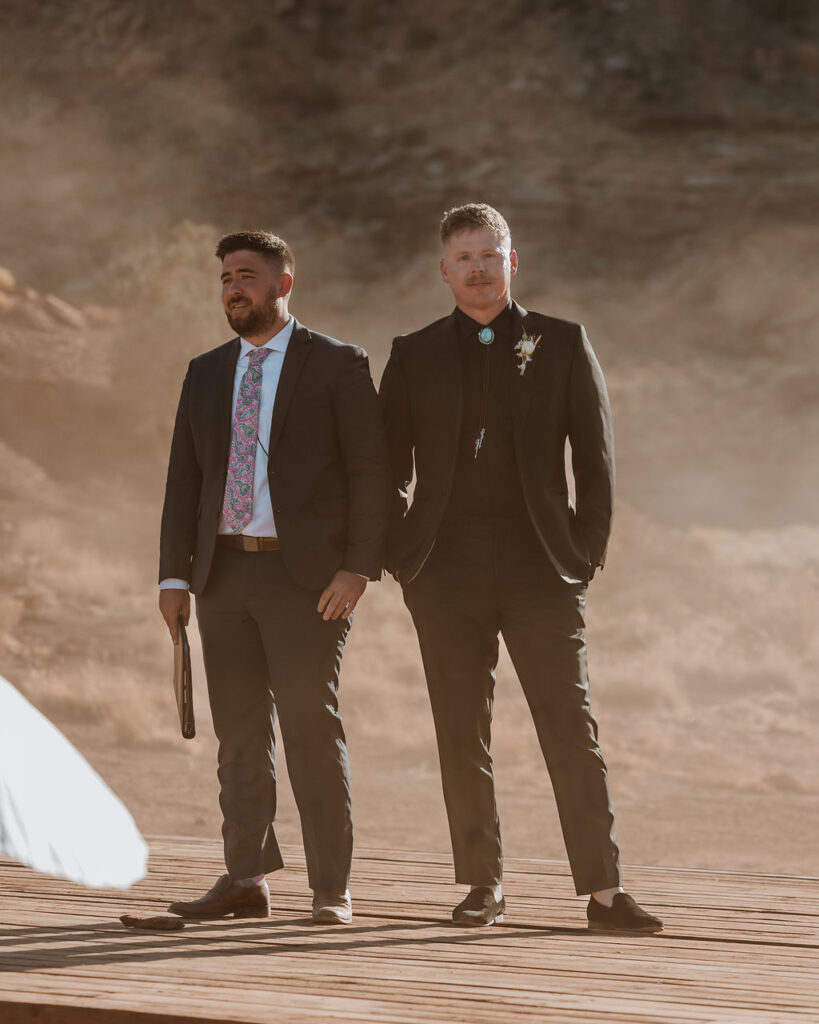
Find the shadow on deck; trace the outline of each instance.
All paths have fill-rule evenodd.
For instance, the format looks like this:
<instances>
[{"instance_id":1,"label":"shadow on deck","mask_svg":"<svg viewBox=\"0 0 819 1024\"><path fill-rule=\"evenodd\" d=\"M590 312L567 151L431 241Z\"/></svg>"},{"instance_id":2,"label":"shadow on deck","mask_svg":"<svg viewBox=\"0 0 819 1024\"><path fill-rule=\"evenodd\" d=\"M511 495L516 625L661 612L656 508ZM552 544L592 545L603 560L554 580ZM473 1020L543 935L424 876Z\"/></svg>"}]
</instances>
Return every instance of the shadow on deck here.
<instances>
[{"instance_id":1,"label":"shadow on deck","mask_svg":"<svg viewBox=\"0 0 819 1024\"><path fill-rule=\"evenodd\" d=\"M117 919L121 913L163 913L170 899L199 896L224 869L218 843L192 839L152 840L149 877L126 893L91 891L0 861L0 1024L181 1024L185 1022L378 1022L382 1024L507 1024L552 1022L776 1024L819 1021L819 879L662 868L627 868L628 889L665 920L665 932L649 937L592 935L585 929L585 900L575 897L566 864L557 861L507 860L505 869L506 921L489 929L463 930L449 924L450 909L459 899L448 856L369 850L357 854L353 875L354 923L347 927L317 927L310 923L310 898L301 850L285 849L291 866L271 878L272 916L269 920L227 920L191 923L178 932L127 931Z\"/></svg>"}]
</instances>

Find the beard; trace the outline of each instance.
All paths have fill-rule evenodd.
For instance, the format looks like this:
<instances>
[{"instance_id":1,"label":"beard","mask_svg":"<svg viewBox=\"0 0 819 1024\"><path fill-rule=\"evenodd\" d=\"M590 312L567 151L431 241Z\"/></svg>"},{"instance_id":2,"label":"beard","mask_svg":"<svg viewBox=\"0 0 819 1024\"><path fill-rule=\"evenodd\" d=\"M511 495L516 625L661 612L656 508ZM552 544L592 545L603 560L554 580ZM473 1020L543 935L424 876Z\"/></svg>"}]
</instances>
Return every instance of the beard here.
<instances>
[{"instance_id":1,"label":"beard","mask_svg":"<svg viewBox=\"0 0 819 1024\"><path fill-rule=\"evenodd\" d=\"M271 333L279 317L277 297L275 290L271 288L260 305L243 305L226 310L226 316L229 324L236 333L244 337L252 337L261 335L270 330Z\"/></svg>"}]
</instances>

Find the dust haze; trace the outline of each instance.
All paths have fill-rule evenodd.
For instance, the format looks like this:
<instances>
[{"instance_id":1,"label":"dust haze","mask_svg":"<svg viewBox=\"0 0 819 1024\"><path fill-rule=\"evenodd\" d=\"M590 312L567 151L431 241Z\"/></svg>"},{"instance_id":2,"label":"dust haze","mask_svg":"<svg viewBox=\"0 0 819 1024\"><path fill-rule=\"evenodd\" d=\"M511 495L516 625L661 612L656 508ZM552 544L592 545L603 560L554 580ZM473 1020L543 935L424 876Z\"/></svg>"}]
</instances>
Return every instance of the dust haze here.
<instances>
[{"instance_id":1,"label":"dust haze","mask_svg":"<svg viewBox=\"0 0 819 1024\"><path fill-rule=\"evenodd\" d=\"M592 693L611 776L624 862L815 874L819 788L815 738L819 706L819 291L818 12L808 0L731 0L701 7L694 22L684 2L419 2L400 12L384 4L250 0L239 12L209 0L122 5L109 0L29 6L11 1L0 12L0 84L6 97L0 131L0 670L68 734L128 804L146 833L218 836L214 749L200 662L195 665L200 736L190 743L179 738L170 684L171 648L155 606L159 516L175 402L188 359L231 336L219 306L215 241L224 231L260 226L284 235L297 251L294 315L312 327L366 347L377 382L393 338L450 311L450 297L438 276L437 222L443 208L466 201L489 201L506 213L521 262L514 295L525 307L584 322L606 373L615 415L619 499L608 563L592 584L588 615ZM394 582L371 585L356 616L343 667L341 699L350 748L358 845L445 851L448 843L430 713L414 633ZM529 714L505 654L499 669L493 744L506 851L511 856L564 857L557 819ZM279 826L282 841L298 841L298 819L284 781Z\"/></svg>"}]
</instances>

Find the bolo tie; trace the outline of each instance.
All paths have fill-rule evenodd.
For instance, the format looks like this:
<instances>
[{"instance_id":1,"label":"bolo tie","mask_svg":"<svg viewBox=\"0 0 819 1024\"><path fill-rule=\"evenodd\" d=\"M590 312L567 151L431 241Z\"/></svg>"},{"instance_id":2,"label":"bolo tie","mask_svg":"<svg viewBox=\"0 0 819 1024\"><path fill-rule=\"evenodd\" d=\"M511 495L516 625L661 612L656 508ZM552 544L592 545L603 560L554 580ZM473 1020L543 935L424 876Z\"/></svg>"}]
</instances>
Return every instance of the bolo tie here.
<instances>
[{"instance_id":1,"label":"bolo tie","mask_svg":"<svg viewBox=\"0 0 819 1024\"><path fill-rule=\"evenodd\" d=\"M491 327L485 325L478 333L478 340L485 348L480 424L479 432L475 442L474 458L477 459L486 433L486 423L490 377L490 347L494 340L495 335Z\"/></svg>"}]
</instances>

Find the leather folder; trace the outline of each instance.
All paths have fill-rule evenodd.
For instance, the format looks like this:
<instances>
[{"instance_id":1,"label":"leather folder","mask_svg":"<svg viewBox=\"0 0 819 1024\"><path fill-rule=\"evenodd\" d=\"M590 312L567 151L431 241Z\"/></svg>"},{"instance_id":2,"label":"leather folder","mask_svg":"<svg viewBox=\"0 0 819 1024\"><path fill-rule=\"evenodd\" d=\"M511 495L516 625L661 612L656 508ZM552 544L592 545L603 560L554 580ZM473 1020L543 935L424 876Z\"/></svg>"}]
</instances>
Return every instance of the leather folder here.
<instances>
[{"instance_id":1,"label":"leather folder","mask_svg":"<svg viewBox=\"0 0 819 1024\"><path fill-rule=\"evenodd\" d=\"M180 614L177 621L179 636L179 641L174 647L174 688L179 716L182 736L187 739L195 737L195 727L193 697L193 687L191 665L190 649L185 627Z\"/></svg>"}]
</instances>

